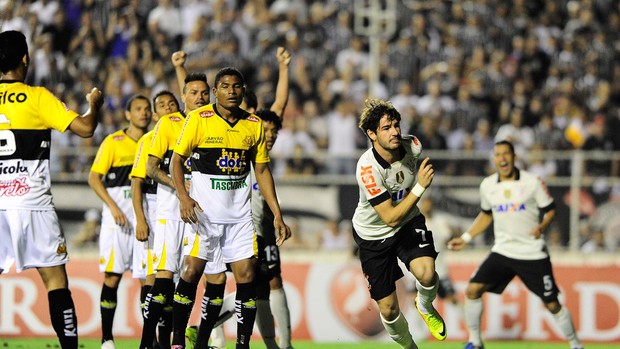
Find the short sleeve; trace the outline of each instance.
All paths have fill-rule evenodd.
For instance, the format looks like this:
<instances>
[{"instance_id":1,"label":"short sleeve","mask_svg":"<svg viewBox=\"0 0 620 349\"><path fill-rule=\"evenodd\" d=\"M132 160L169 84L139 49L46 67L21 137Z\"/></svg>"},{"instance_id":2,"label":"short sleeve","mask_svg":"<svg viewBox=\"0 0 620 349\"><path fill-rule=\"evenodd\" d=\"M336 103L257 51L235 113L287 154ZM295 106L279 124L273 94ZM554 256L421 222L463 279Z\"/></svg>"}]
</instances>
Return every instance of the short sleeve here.
<instances>
[{"instance_id":1,"label":"short sleeve","mask_svg":"<svg viewBox=\"0 0 620 349\"><path fill-rule=\"evenodd\" d=\"M198 146L200 142L199 133L199 123L201 118L197 116L193 116L191 112L186 119L182 130L173 151L184 157L189 157L194 149Z\"/></svg>"},{"instance_id":2,"label":"short sleeve","mask_svg":"<svg viewBox=\"0 0 620 349\"><path fill-rule=\"evenodd\" d=\"M98 173L102 175L106 175L112 166L113 158L113 154L112 137L108 135L104 140L100 146L90 171Z\"/></svg>"},{"instance_id":3,"label":"short sleeve","mask_svg":"<svg viewBox=\"0 0 620 349\"><path fill-rule=\"evenodd\" d=\"M147 159L148 155L146 149L147 151L149 140L146 138L149 138L149 133L140 139L137 146L136 155L130 174L130 178L139 178L146 179L147 175L146 174L146 167Z\"/></svg>"},{"instance_id":4,"label":"short sleeve","mask_svg":"<svg viewBox=\"0 0 620 349\"><path fill-rule=\"evenodd\" d=\"M356 178L360 191L360 195L364 195L366 200L370 202L373 207L388 199L390 199L389 193L383 182L383 178L380 172L370 163L360 160L357 165L356 170Z\"/></svg>"},{"instance_id":5,"label":"short sleeve","mask_svg":"<svg viewBox=\"0 0 620 349\"><path fill-rule=\"evenodd\" d=\"M39 96L39 105L42 109L39 114L44 124L50 128L55 129L61 132L65 132L74 119L80 115L78 113L70 109L60 100L48 90L44 88L41 88L41 92Z\"/></svg>"},{"instance_id":6,"label":"short sleeve","mask_svg":"<svg viewBox=\"0 0 620 349\"><path fill-rule=\"evenodd\" d=\"M153 135L147 151L147 155L152 155L162 160L164 156L168 149L168 137L167 133L170 125L169 120L166 116L158 121L153 131Z\"/></svg>"}]
</instances>

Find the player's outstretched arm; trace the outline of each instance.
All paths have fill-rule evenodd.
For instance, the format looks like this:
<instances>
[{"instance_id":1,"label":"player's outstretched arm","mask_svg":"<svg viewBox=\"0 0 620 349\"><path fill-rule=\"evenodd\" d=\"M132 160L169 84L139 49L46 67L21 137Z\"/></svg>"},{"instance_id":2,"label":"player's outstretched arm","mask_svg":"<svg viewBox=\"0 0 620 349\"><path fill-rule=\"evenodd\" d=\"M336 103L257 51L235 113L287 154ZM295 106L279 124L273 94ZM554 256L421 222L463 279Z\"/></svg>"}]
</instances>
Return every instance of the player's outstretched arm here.
<instances>
[{"instance_id":1,"label":"player's outstretched arm","mask_svg":"<svg viewBox=\"0 0 620 349\"><path fill-rule=\"evenodd\" d=\"M184 86L185 82L184 81L187 75L187 71L184 66L186 60L187 54L183 51L175 51L171 57L171 61L175 70L177 81L179 87L179 91L182 93Z\"/></svg>"},{"instance_id":2,"label":"player's outstretched arm","mask_svg":"<svg viewBox=\"0 0 620 349\"><path fill-rule=\"evenodd\" d=\"M492 223L493 219L492 214L481 211L478 215L468 230L465 231L461 236L453 238L447 242L447 247L451 250L459 251L465 247L473 238L481 233Z\"/></svg>"},{"instance_id":3,"label":"player's outstretched arm","mask_svg":"<svg viewBox=\"0 0 620 349\"><path fill-rule=\"evenodd\" d=\"M91 137L94 133L101 115L101 108L103 104L103 99L102 92L95 87L85 96L89 104L89 109L81 116L74 119L69 126L69 129L74 133L83 138Z\"/></svg>"},{"instance_id":4,"label":"player's outstretched arm","mask_svg":"<svg viewBox=\"0 0 620 349\"><path fill-rule=\"evenodd\" d=\"M270 109L282 119L284 111L288 102L289 92L289 65L291 61L291 54L283 47L277 47L276 57L279 65L278 81L276 87L275 99Z\"/></svg>"}]
</instances>

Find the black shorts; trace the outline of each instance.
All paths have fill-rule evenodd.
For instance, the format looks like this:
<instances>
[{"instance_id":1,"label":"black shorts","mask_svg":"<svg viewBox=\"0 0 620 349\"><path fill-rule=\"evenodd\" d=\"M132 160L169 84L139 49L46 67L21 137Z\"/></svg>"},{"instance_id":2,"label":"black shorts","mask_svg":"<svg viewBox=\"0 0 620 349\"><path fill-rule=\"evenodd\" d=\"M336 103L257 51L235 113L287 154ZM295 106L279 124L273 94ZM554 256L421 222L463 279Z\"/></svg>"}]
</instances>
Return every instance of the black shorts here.
<instances>
[{"instance_id":1,"label":"black shorts","mask_svg":"<svg viewBox=\"0 0 620 349\"><path fill-rule=\"evenodd\" d=\"M271 241L263 236L258 236L256 236L258 251L258 267L257 278L269 281L275 276L281 276L281 263L280 259L279 248L276 244L274 239Z\"/></svg>"},{"instance_id":2,"label":"black shorts","mask_svg":"<svg viewBox=\"0 0 620 349\"><path fill-rule=\"evenodd\" d=\"M359 256L363 272L367 280L371 298L375 300L379 300L388 296L396 290L395 282L403 276L402 271L398 264L397 257L408 267L413 259L425 256L436 258L437 254L434 246L434 242L431 231L426 228L424 215L419 215L404 225L394 236L381 240L365 240L359 237L357 233L353 232L354 239L359 247Z\"/></svg>"},{"instance_id":3,"label":"black shorts","mask_svg":"<svg viewBox=\"0 0 620 349\"><path fill-rule=\"evenodd\" d=\"M488 287L487 291L498 294L501 294L512 279L517 275L529 290L538 296L544 303L548 303L552 301L557 301L559 290L555 281L553 274L551 262L549 257L538 260L521 260L509 258L500 254L492 252L483 262L470 280L470 282L486 284Z\"/></svg>"}]
</instances>

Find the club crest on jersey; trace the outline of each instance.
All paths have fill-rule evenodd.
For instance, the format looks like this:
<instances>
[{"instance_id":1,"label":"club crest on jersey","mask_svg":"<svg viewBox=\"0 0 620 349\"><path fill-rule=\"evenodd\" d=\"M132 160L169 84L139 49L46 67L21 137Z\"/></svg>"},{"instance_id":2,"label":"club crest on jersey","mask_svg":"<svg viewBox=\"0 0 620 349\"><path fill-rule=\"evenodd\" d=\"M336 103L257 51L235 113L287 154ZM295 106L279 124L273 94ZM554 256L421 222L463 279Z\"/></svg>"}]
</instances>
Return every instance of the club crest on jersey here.
<instances>
[{"instance_id":1,"label":"club crest on jersey","mask_svg":"<svg viewBox=\"0 0 620 349\"><path fill-rule=\"evenodd\" d=\"M203 118L209 118L216 114L214 112L209 110L210 111L201 111L199 114L200 117Z\"/></svg>"},{"instance_id":2,"label":"club crest on jersey","mask_svg":"<svg viewBox=\"0 0 620 349\"><path fill-rule=\"evenodd\" d=\"M243 145L249 148L250 147L254 144L254 140L252 136L247 136L242 142Z\"/></svg>"},{"instance_id":3,"label":"club crest on jersey","mask_svg":"<svg viewBox=\"0 0 620 349\"><path fill-rule=\"evenodd\" d=\"M402 171L398 171L400 172L396 173L396 181L400 184L402 184L404 180L404 173Z\"/></svg>"},{"instance_id":4,"label":"club crest on jersey","mask_svg":"<svg viewBox=\"0 0 620 349\"><path fill-rule=\"evenodd\" d=\"M222 155L217 161L217 165L223 172L228 173L234 172L235 173L240 173L246 169L245 151L241 151L241 155L236 151L227 151L224 149L222 149Z\"/></svg>"},{"instance_id":5,"label":"club crest on jersey","mask_svg":"<svg viewBox=\"0 0 620 349\"><path fill-rule=\"evenodd\" d=\"M506 189L505 191L504 189L504 197L507 198L507 199L511 197L511 191L510 189Z\"/></svg>"}]
</instances>

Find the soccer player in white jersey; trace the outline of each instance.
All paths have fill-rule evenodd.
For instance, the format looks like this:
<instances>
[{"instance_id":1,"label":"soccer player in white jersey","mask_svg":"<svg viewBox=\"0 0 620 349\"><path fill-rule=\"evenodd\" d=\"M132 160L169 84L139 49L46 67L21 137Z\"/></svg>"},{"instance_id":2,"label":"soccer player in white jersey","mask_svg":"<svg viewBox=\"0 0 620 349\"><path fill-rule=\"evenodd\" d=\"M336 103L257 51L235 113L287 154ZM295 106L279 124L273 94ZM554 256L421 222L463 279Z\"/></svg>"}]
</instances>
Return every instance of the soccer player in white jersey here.
<instances>
[{"instance_id":1,"label":"soccer player in white jersey","mask_svg":"<svg viewBox=\"0 0 620 349\"><path fill-rule=\"evenodd\" d=\"M418 294L415 300L418 311L427 324L432 335L439 340L444 340L447 334L444 321L432 305L432 301L436 298L439 277L435 271L436 252L432 234L425 225L425 219L416 205L434 177L434 170L427 157L422 161L418 170L417 163L422 148L418 139L413 136L402 137L400 126L401 115L390 102L377 99L366 99L359 126L372 143L372 147L361 156L356 165L356 178L359 188L360 198L352 220L355 241L359 247L359 256L363 272L369 285L370 296L377 302L382 323L392 339L406 349L418 349L408 328L408 323L399 307L395 284L403 275L396 259L401 260L415 277Z\"/></svg>"},{"instance_id":2,"label":"soccer player in white jersey","mask_svg":"<svg viewBox=\"0 0 620 349\"><path fill-rule=\"evenodd\" d=\"M174 327L173 348L184 348L185 328L193 303L198 283L208 260L212 262L207 277L207 301L203 301L203 307L207 307L206 320L214 324L218 317L224 292L226 263L230 263L236 282L237 348L248 348L256 313L255 263L255 237L252 219L250 197L251 193L250 164L254 164L257 182L267 203L274 214L274 227L278 236L276 244L281 245L291 232L284 223L276 195L272 176L268 166L269 161L262 122L258 117L239 108L245 90L243 76L238 70L229 67L221 69L216 75L213 92L217 99L217 104L210 104L189 113L172 158L171 170L180 203L180 213L184 221L192 224L197 234L193 244L186 254L185 265L176 289L174 303ZM182 166L191 155L192 176L191 197L183 185Z\"/></svg>"},{"instance_id":3,"label":"soccer player in white jersey","mask_svg":"<svg viewBox=\"0 0 620 349\"><path fill-rule=\"evenodd\" d=\"M147 176L147 163L149 146L151 143L154 131L149 131L139 140L132 170L130 174L133 206L135 215L135 238L143 244L142 254L135 254L134 259L139 258L140 267L145 269L146 279L141 291L140 298L143 310L143 322L147 322L148 316L147 304L150 302L149 293L154 283L155 279L154 252L153 254L156 221L157 195L157 182ZM178 101L172 92L164 90L157 93L153 98L153 120L156 124L160 117L178 111L179 107ZM172 329L172 316L171 311L162 313L159 323L159 338L158 345L165 348L170 346L170 336Z\"/></svg>"},{"instance_id":4,"label":"soccer player in white jersey","mask_svg":"<svg viewBox=\"0 0 620 349\"><path fill-rule=\"evenodd\" d=\"M174 291L174 274L180 272L181 263L183 259L183 249L184 239L189 232L189 226L181 220L179 213L179 203L176 197L174 185L168 171L173 150L182 128L185 120L184 114L177 112L162 116L155 128L152 140L148 151L147 170L148 175L158 183L157 202L157 218L154 247L156 276L154 284L147 297L148 301L145 307L145 320L142 333L140 348L151 348L160 316L168 317L166 313L171 310ZM205 75L201 73L187 74L182 92L182 99L185 105L185 111L188 112L207 104L209 100L209 87Z\"/></svg>"},{"instance_id":5,"label":"soccer player in white jersey","mask_svg":"<svg viewBox=\"0 0 620 349\"><path fill-rule=\"evenodd\" d=\"M89 107L88 111L82 116L68 108L49 91L42 87L29 86L24 83L30 62L26 38L20 31L5 31L0 34L0 137L0 159L4 170L0 175L0 274L9 270L14 262L17 272L31 268L36 268L48 293L49 312L52 326L63 349L78 349L78 324L65 266L69 259L64 235L60 227L51 196L49 164L51 133L52 128L62 132L68 129L82 138L91 137L97 125L103 100L100 91L95 87L86 97Z\"/></svg>"},{"instance_id":6,"label":"soccer player in white jersey","mask_svg":"<svg viewBox=\"0 0 620 349\"><path fill-rule=\"evenodd\" d=\"M515 167L516 157L514 147L509 141L501 141L494 144L493 159L497 172L485 178L480 185L481 211L466 232L448 242L448 248L459 251L476 236L484 231L493 223L495 242L489 255L471 278L466 291L465 308L465 318L469 333L469 340L464 349L484 349L481 337L480 321L483 310L482 296L486 291L501 294L512 279L517 275L528 288L542 300L546 308L552 313L557 324L569 341L572 349L584 349L577 336L570 313L558 301L559 290L554 278L550 259L543 234L551 223L556 214L555 205L544 182L538 177Z\"/></svg>"},{"instance_id":7,"label":"soccer player in white jersey","mask_svg":"<svg viewBox=\"0 0 620 349\"><path fill-rule=\"evenodd\" d=\"M134 251L141 254L142 244L136 239L133 228L133 221L134 215L131 197L131 184L129 175L133 166L138 140L146 133L152 117L150 100L142 95L134 95L126 104L125 116L129 123L129 127L115 132L107 136L100 146L90 171L88 181L89 185L103 202L102 220L99 244L100 256L99 270L104 273L104 280L101 293L100 304L102 331L102 349L115 349L112 330L117 301L118 287L123 273L128 270L132 270L132 277L138 279L143 286L146 276L146 270L134 265Z\"/></svg>"}]
</instances>

